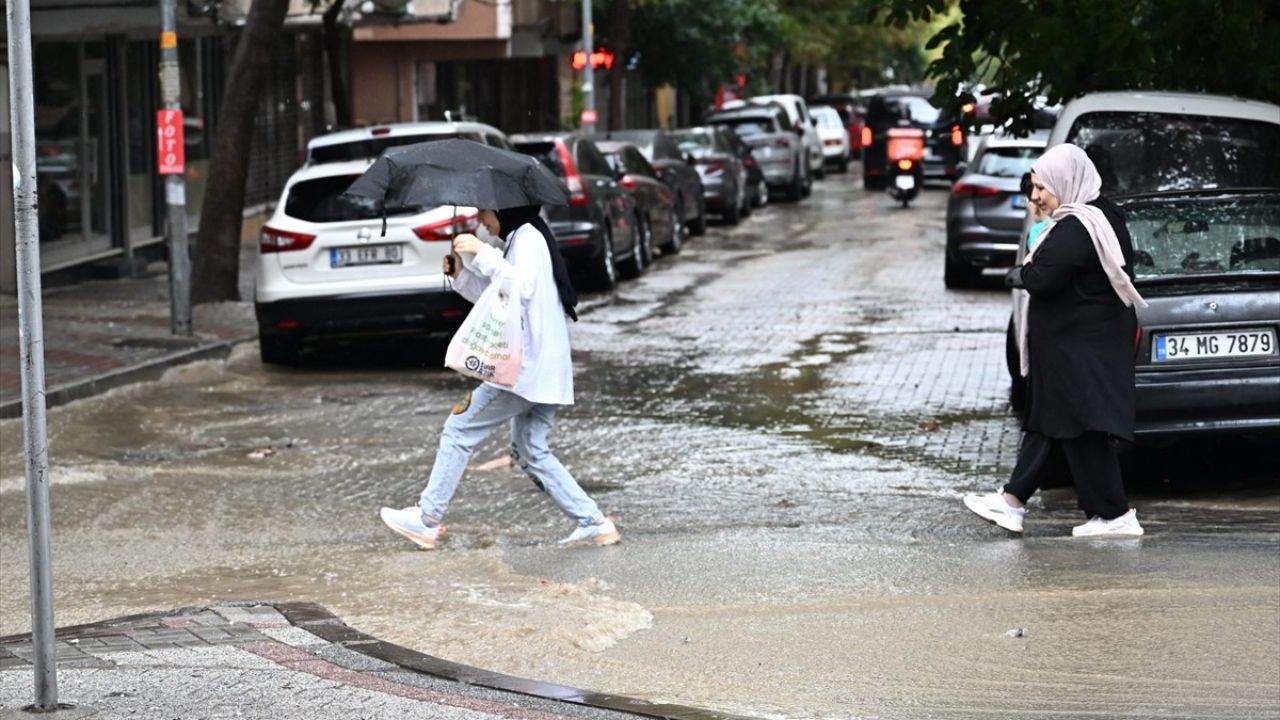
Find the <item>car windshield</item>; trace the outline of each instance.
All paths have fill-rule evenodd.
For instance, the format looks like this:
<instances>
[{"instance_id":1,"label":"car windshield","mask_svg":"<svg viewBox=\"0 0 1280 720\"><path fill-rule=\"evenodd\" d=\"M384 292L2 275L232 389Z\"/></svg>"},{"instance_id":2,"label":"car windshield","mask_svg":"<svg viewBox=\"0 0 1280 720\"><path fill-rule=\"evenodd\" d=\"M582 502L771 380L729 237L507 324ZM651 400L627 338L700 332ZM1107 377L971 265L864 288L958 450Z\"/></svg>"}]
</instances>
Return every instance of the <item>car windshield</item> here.
<instances>
[{"instance_id":1,"label":"car windshield","mask_svg":"<svg viewBox=\"0 0 1280 720\"><path fill-rule=\"evenodd\" d=\"M697 157L714 151L714 137L708 133L672 133L671 137L675 142L682 153L689 153Z\"/></svg>"},{"instance_id":2,"label":"car windshield","mask_svg":"<svg viewBox=\"0 0 1280 720\"><path fill-rule=\"evenodd\" d=\"M1280 271L1280 194L1267 194L1163 199L1140 198L1123 204L1135 252L1134 268L1136 280L1163 278L1192 278L1202 275L1245 275Z\"/></svg>"},{"instance_id":3,"label":"car windshield","mask_svg":"<svg viewBox=\"0 0 1280 720\"><path fill-rule=\"evenodd\" d=\"M882 109L885 115L877 119L881 121L892 118L906 118L918 123L931 125L938 121L940 110L932 105L926 98L912 95L892 96L883 98L883 105Z\"/></svg>"},{"instance_id":4,"label":"car windshield","mask_svg":"<svg viewBox=\"0 0 1280 720\"><path fill-rule=\"evenodd\" d=\"M1021 178L1025 173L1029 172L1033 163L1043 152L1043 148L1037 147L991 147L986 149L977 161L974 172L985 175L1010 178Z\"/></svg>"},{"instance_id":5,"label":"car windshield","mask_svg":"<svg viewBox=\"0 0 1280 720\"><path fill-rule=\"evenodd\" d=\"M727 126L733 129L741 137L776 132L775 128L769 120L761 118L743 118L741 119L734 119L716 120L713 124Z\"/></svg>"},{"instance_id":6,"label":"car windshield","mask_svg":"<svg viewBox=\"0 0 1280 720\"><path fill-rule=\"evenodd\" d=\"M460 133L444 133L442 134L418 134L375 137L342 143L312 147L309 151L309 162L314 163L325 163L376 158L384 151L389 148L412 144L460 137L480 141L479 136Z\"/></svg>"},{"instance_id":7,"label":"car windshield","mask_svg":"<svg viewBox=\"0 0 1280 720\"><path fill-rule=\"evenodd\" d=\"M309 222L321 223L379 219L384 215L375 202L365 202L340 196L359 175L337 175L296 182L289 190L284 209L286 216ZM419 206L411 208L387 207L386 217L415 214L427 210L430 206Z\"/></svg>"},{"instance_id":8,"label":"car windshield","mask_svg":"<svg viewBox=\"0 0 1280 720\"><path fill-rule=\"evenodd\" d=\"M839 114L832 110L828 112L814 112L813 115L818 121L819 126L830 128L843 128Z\"/></svg>"},{"instance_id":9,"label":"car windshield","mask_svg":"<svg viewBox=\"0 0 1280 720\"><path fill-rule=\"evenodd\" d=\"M1101 112L1082 115L1071 128L1067 141L1084 148L1093 160L1103 180L1102 193L1112 195L1147 193L1175 190L1280 186L1280 124L1231 118L1138 112Z\"/></svg>"}]
</instances>

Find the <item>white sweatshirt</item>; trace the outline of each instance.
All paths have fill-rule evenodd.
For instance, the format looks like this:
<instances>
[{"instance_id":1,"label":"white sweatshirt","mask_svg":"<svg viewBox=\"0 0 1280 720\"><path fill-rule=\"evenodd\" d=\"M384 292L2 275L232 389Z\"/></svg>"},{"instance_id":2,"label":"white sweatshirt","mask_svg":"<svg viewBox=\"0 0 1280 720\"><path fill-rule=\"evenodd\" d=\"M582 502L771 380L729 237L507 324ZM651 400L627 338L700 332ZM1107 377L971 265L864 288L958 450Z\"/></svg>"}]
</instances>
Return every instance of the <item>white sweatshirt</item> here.
<instances>
[{"instance_id":1,"label":"white sweatshirt","mask_svg":"<svg viewBox=\"0 0 1280 720\"><path fill-rule=\"evenodd\" d=\"M568 320L560 300L545 239L535 226L524 224L509 236L506 257L494 247L486 245L477 253L470 267L462 270L453 285L454 290L474 304L493 280L510 279L523 304L523 355L518 381L510 391L532 402L555 405L570 405L574 403L572 368Z\"/></svg>"}]
</instances>

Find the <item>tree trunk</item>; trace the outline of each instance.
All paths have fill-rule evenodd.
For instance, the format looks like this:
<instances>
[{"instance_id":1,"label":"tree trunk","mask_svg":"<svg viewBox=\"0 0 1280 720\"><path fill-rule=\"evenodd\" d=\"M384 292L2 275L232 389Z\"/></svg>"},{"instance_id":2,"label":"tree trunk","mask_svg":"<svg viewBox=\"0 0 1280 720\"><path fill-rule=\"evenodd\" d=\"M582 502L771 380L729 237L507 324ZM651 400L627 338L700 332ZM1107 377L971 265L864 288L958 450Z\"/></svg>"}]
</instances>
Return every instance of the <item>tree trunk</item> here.
<instances>
[{"instance_id":1,"label":"tree trunk","mask_svg":"<svg viewBox=\"0 0 1280 720\"><path fill-rule=\"evenodd\" d=\"M270 61L270 48L278 40L290 0L253 0L246 22L237 41L218 117L200 223L193 254L192 299L194 303L238 300L240 241L247 173L253 138L254 119Z\"/></svg>"},{"instance_id":2,"label":"tree trunk","mask_svg":"<svg viewBox=\"0 0 1280 720\"><path fill-rule=\"evenodd\" d=\"M334 0L323 16L324 42L328 63L330 86L335 115L335 124L339 130L353 127L352 114L346 79L343 55L347 30L338 23L339 13L343 6L343 0Z\"/></svg>"},{"instance_id":3,"label":"tree trunk","mask_svg":"<svg viewBox=\"0 0 1280 720\"><path fill-rule=\"evenodd\" d=\"M301 34L303 58L301 66L302 84L306 110L305 121L306 132L303 140L308 141L326 131L326 104L324 72L325 56L322 31L309 31Z\"/></svg>"},{"instance_id":4,"label":"tree trunk","mask_svg":"<svg viewBox=\"0 0 1280 720\"><path fill-rule=\"evenodd\" d=\"M627 59L630 54L630 28L631 0L612 0L609 17L611 50L614 55L614 63L608 74L610 91L608 126L609 130L621 130L624 126L623 82Z\"/></svg>"}]
</instances>

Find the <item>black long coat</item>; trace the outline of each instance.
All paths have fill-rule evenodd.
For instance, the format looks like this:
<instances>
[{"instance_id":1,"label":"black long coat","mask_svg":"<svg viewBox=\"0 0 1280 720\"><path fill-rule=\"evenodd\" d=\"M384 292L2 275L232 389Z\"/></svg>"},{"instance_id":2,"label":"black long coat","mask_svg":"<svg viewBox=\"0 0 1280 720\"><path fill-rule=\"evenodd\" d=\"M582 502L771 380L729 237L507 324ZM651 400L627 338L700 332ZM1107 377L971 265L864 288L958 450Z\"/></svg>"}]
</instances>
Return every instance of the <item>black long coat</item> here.
<instances>
[{"instance_id":1,"label":"black long coat","mask_svg":"<svg viewBox=\"0 0 1280 720\"><path fill-rule=\"evenodd\" d=\"M1132 440L1135 416L1134 354L1137 324L1135 310L1124 305L1112 287L1085 227L1076 217L1068 217L1051 228L1029 265L1022 266L1021 281L1029 294L1028 337L1029 368L1027 408L1023 428L1054 438L1074 438L1087 431L1099 431ZM1090 204L1102 209L1116 233L1125 261L1125 269L1132 279L1132 244L1121 209L1101 197Z\"/></svg>"}]
</instances>

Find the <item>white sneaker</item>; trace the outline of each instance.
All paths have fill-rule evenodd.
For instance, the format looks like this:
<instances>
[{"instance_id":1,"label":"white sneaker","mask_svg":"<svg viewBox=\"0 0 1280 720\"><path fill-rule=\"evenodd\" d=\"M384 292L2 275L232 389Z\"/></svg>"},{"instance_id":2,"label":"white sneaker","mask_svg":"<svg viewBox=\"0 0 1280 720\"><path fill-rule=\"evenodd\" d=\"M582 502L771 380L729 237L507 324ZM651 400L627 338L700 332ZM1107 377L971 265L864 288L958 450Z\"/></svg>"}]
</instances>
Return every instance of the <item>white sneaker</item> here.
<instances>
[{"instance_id":1,"label":"white sneaker","mask_svg":"<svg viewBox=\"0 0 1280 720\"><path fill-rule=\"evenodd\" d=\"M598 546L612 545L620 541L621 535L614 523L611 515L599 523L579 527L567 537L558 542L563 545L587 543Z\"/></svg>"},{"instance_id":2,"label":"white sneaker","mask_svg":"<svg viewBox=\"0 0 1280 720\"><path fill-rule=\"evenodd\" d=\"M1076 537L1120 536L1131 537L1143 536L1144 531L1136 519L1136 510L1130 508L1128 512L1114 519L1106 520L1097 515L1085 523L1073 528L1072 535Z\"/></svg>"},{"instance_id":3,"label":"white sneaker","mask_svg":"<svg viewBox=\"0 0 1280 720\"><path fill-rule=\"evenodd\" d=\"M445 533L445 527L441 525L427 527L422 518L422 510L417 506L411 506L400 510L386 507L381 508L380 515L381 519L389 528L413 542L420 547L427 550L434 550L438 537Z\"/></svg>"},{"instance_id":4,"label":"white sneaker","mask_svg":"<svg viewBox=\"0 0 1280 720\"><path fill-rule=\"evenodd\" d=\"M963 500L966 507L979 516L1011 532L1023 533L1023 523L1026 512L1025 508L1012 507L1004 498L1001 491L991 493L980 495L966 495Z\"/></svg>"}]
</instances>

